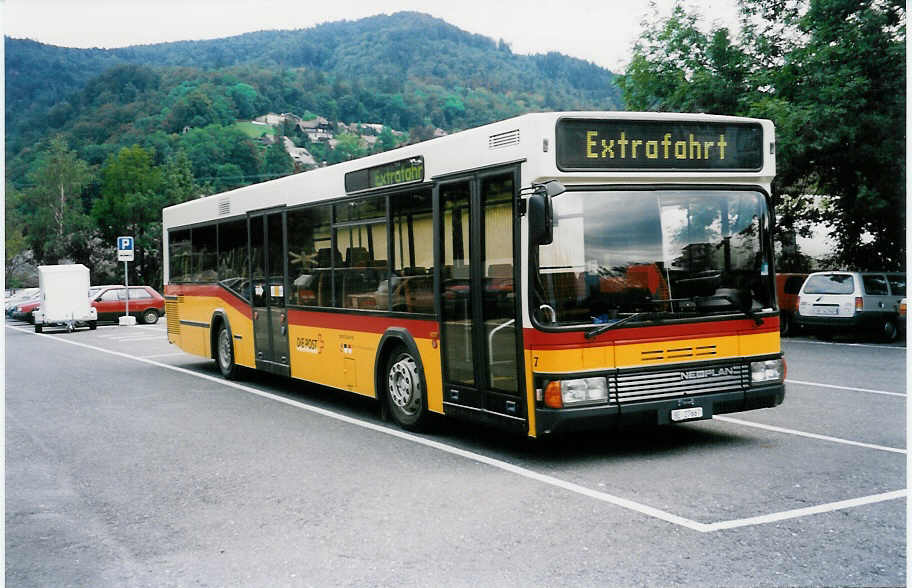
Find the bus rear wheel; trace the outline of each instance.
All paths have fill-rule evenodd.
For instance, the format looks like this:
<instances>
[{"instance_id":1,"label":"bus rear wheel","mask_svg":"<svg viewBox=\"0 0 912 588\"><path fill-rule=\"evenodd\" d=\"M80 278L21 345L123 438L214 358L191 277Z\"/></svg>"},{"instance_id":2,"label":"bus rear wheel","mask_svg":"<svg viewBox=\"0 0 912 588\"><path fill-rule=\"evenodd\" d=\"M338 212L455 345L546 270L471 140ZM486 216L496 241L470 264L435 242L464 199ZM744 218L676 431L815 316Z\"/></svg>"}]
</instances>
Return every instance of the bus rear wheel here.
<instances>
[{"instance_id":1,"label":"bus rear wheel","mask_svg":"<svg viewBox=\"0 0 912 588\"><path fill-rule=\"evenodd\" d=\"M426 425L427 417L426 395L422 383L417 360L405 347L399 346L388 357L384 376L385 394L390 412L394 420L402 427L408 430L420 430Z\"/></svg>"},{"instance_id":2,"label":"bus rear wheel","mask_svg":"<svg viewBox=\"0 0 912 588\"><path fill-rule=\"evenodd\" d=\"M233 344L230 332L226 325L222 324L219 329L216 340L216 359L220 372L224 378L230 380L237 379L240 367L234 362Z\"/></svg>"}]
</instances>

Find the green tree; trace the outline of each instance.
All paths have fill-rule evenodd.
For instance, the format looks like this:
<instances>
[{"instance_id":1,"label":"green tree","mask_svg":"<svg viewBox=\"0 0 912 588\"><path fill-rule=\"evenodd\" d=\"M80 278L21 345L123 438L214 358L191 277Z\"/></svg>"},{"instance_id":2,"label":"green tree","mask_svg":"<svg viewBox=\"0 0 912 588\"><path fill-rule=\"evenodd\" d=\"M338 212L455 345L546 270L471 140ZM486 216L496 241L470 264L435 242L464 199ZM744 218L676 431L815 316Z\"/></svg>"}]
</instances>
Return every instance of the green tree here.
<instances>
[{"instance_id":1,"label":"green tree","mask_svg":"<svg viewBox=\"0 0 912 588\"><path fill-rule=\"evenodd\" d=\"M379 134L376 146L377 152L387 151L396 147L398 142L395 136L389 127L384 126Z\"/></svg>"},{"instance_id":2,"label":"green tree","mask_svg":"<svg viewBox=\"0 0 912 588\"><path fill-rule=\"evenodd\" d=\"M178 150L165 164L161 171L162 184L161 188L166 207L192 199L201 194L201 188L197 185L193 174L191 162L186 152L182 150Z\"/></svg>"},{"instance_id":3,"label":"green tree","mask_svg":"<svg viewBox=\"0 0 912 588\"><path fill-rule=\"evenodd\" d=\"M212 179L215 192L220 192L225 191L242 186L247 184L243 168L233 163L226 163L217 166L215 170L215 174Z\"/></svg>"},{"instance_id":4,"label":"green tree","mask_svg":"<svg viewBox=\"0 0 912 588\"><path fill-rule=\"evenodd\" d=\"M366 154L366 150L362 147L360 138L352 133L344 132L336 136L337 143L329 155L329 163L337 163L361 157Z\"/></svg>"},{"instance_id":5,"label":"green tree","mask_svg":"<svg viewBox=\"0 0 912 588\"><path fill-rule=\"evenodd\" d=\"M7 181L5 196L5 281L6 287L19 288L25 285L24 281L18 272L31 261L29 245L24 232L24 216L20 210L23 205L23 194L16 189Z\"/></svg>"},{"instance_id":6,"label":"green tree","mask_svg":"<svg viewBox=\"0 0 912 588\"><path fill-rule=\"evenodd\" d=\"M694 111L772 118L777 127L777 176L773 188L784 247L793 243L795 233L806 232L810 223L821 220L828 224L837 243L829 264L862 269L900 269L905 263L905 166L905 137L903 132L905 116L905 6L897 0L740 0L743 33L737 43L730 42L727 29L717 29L707 34L698 30L698 17L677 6L669 18L652 18L634 49L634 56L620 84L631 110ZM786 249L780 270L803 261L798 251ZM813 196L823 197L825 206L813 206Z\"/></svg>"},{"instance_id":7,"label":"green tree","mask_svg":"<svg viewBox=\"0 0 912 588\"><path fill-rule=\"evenodd\" d=\"M101 171L101 196L93 203L92 212L103 242L113 243L118 235L134 235L135 251L135 261L130 265L131 281L156 286L161 286L161 210L167 204L164 191L161 170L153 165L153 154L137 145L123 149L107 160Z\"/></svg>"},{"instance_id":8,"label":"green tree","mask_svg":"<svg viewBox=\"0 0 912 588\"><path fill-rule=\"evenodd\" d=\"M56 264L66 260L85 261L84 247L91 229L91 223L84 210L81 194L90 181L91 175L87 164L78 157L75 152L69 149L64 139L58 136L52 139L48 149L41 154L27 177L31 187L27 189L19 209L25 228L25 235L37 261L46 264Z\"/></svg>"},{"instance_id":9,"label":"green tree","mask_svg":"<svg viewBox=\"0 0 912 588\"><path fill-rule=\"evenodd\" d=\"M287 175L294 173L294 161L287 152L284 146L284 137L278 137L276 142L269 146L266 151L264 163L264 174L270 179Z\"/></svg>"},{"instance_id":10,"label":"green tree","mask_svg":"<svg viewBox=\"0 0 912 588\"><path fill-rule=\"evenodd\" d=\"M248 84L239 82L228 89L227 94L233 101L238 113L238 117L246 119L258 116L256 111L258 96L256 89Z\"/></svg>"}]
</instances>

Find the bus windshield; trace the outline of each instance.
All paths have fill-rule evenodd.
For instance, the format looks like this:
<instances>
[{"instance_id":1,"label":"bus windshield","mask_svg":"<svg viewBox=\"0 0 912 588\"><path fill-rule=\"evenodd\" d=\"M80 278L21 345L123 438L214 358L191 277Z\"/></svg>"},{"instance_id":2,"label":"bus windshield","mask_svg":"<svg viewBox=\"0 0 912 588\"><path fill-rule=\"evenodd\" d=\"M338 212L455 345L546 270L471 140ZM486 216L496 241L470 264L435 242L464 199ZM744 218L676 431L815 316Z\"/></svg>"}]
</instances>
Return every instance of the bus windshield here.
<instances>
[{"instance_id":1,"label":"bus windshield","mask_svg":"<svg viewBox=\"0 0 912 588\"><path fill-rule=\"evenodd\" d=\"M757 191L692 189L688 190L601 190L569 191L554 198L554 240L550 245L538 247L538 256L533 255L534 314L538 323L552 326L628 323L739 312L749 315L775 306L770 272L771 262L768 247L769 218L764 196Z\"/></svg>"}]
</instances>

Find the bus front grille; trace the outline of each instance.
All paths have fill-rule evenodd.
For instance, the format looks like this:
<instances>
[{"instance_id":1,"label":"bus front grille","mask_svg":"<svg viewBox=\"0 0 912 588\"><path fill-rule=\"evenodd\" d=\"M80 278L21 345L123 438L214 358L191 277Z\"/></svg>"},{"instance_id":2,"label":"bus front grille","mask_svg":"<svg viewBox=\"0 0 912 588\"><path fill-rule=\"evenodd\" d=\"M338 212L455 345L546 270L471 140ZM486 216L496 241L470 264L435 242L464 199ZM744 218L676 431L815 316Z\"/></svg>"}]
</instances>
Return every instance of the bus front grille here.
<instances>
[{"instance_id":1,"label":"bus front grille","mask_svg":"<svg viewBox=\"0 0 912 588\"><path fill-rule=\"evenodd\" d=\"M721 392L745 390L750 382L749 366L745 363L731 363L723 364L716 363L709 365L692 365L678 366L674 369L621 371L617 374L616 387L618 402L622 404L634 402L656 400Z\"/></svg>"}]
</instances>

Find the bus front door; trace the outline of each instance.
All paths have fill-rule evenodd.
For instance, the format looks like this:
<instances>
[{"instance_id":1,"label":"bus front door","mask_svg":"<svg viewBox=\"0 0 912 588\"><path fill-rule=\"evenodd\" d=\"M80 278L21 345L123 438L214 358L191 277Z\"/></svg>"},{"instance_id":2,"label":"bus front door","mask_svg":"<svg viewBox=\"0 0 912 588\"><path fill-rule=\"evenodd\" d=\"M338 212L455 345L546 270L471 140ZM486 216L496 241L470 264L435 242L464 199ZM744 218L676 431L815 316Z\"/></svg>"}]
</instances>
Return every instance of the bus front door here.
<instances>
[{"instance_id":1,"label":"bus front door","mask_svg":"<svg viewBox=\"0 0 912 588\"><path fill-rule=\"evenodd\" d=\"M503 425L525 427L526 413L521 364L521 326L516 319L518 307L515 260L518 250L514 241L516 189L519 170L511 169L475 174L468 178L440 183L435 191L439 209L438 238L440 262L439 292L443 358L445 412L473 414Z\"/></svg>"},{"instance_id":2,"label":"bus front door","mask_svg":"<svg viewBox=\"0 0 912 588\"><path fill-rule=\"evenodd\" d=\"M284 222L284 211L250 215L250 228L251 273L253 289L251 297L256 363L257 368L283 375L290 375L287 316L286 309L286 264Z\"/></svg>"}]
</instances>

